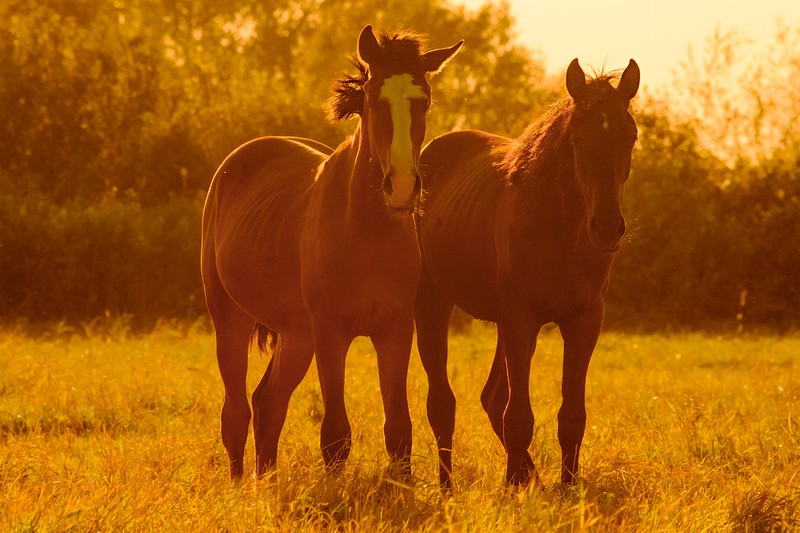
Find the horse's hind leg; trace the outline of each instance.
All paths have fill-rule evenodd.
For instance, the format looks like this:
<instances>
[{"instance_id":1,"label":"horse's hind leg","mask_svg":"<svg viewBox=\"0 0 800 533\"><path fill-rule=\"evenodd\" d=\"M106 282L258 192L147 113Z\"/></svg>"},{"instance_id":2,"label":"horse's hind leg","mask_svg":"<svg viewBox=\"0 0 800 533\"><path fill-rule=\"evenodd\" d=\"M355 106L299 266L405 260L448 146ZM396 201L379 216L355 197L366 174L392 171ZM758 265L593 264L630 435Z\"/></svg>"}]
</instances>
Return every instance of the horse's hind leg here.
<instances>
[{"instance_id":1,"label":"horse's hind leg","mask_svg":"<svg viewBox=\"0 0 800 533\"><path fill-rule=\"evenodd\" d=\"M286 418L290 397L306 374L313 358L313 343L310 338L280 334L275 352L263 377L253 393L254 431L256 454L256 471L258 476L262 476L275 467L279 437Z\"/></svg>"},{"instance_id":2,"label":"horse's hind leg","mask_svg":"<svg viewBox=\"0 0 800 533\"><path fill-rule=\"evenodd\" d=\"M216 352L218 364L225 391L224 402L221 415L221 430L223 444L227 452L230 464L230 475L234 480L242 477L244 470L243 460L251 413L247 398L246 381L250 336L254 323L252 319L235 305L226 295L219 295L209 307L216 333Z\"/></svg>"},{"instance_id":3,"label":"horse's hind leg","mask_svg":"<svg viewBox=\"0 0 800 533\"><path fill-rule=\"evenodd\" d=\"M385 417L384 432L386 447L392 463L392 467L401 478L407 480L411 478L411 468L410 461L412 446L412 428L407 399L407 378L413 331L413 313L409 308L405 319L395 321L390 331L371 337L376 349L379 369L380 387L383 401Z\"/></svg>"},{"instance_id":4,"label":"horse's hind leg","mask_svg":"<svg viewBox=\"0 0 800 533\"><path fill-rule=\"evenodd\" d=\"M452 446L455 423L456 400L449 383L447 372L447 349L448 329L453 313L454 305L443 297L423 267L421 279L415 303L415 317L417 332L417 343L420 357L428 378L427 415L436 440L439 459L439 476L440 486L446 490L452 487Z\"/></svg>"},{"instance_id":5,"label":"horse's hind leg","mask_svg":"<svg viewBox=\"0 0 800 533\"><path fill-rule=\"evenodd\" d=\"M532 482L542 484L528 451L533 435L534 418L530 401L529 391L531 360L539 327L534 328L523 320L518 319L498 325L499 335L502 339L509 384L509 399L503 418L503 439L508 457L507 466L506 483L516 485L527 485Z\"/></svg>"},{"instance_id":6,"label":"horse's hind leg","mask_svg":"<svg viewBox=\"0 0 800 533\"><path fill-rule=\"evenodd\" d=\"M503 444L505 445L503 434L503 414L507 405L509 396L509 388L503 348L503 340L498 330L497 346L489 376L481 394L481 402L483 407L489 418L493 430Z\"/></svg>"},{"instance_id":7,"label":"horse's hind leg","mask_svg":"<svg viewBox=\"0 0 800 533\"><path fill-rule=\"evenodd\" d=\"M578 471L580 449L586 426L585 387L588 366L599 335L603 313L602 302L581 317L566 324L560 324L564 345L564 350L562 386L562 405L558 413L558 436L562 454L561 480L563 484L571 484L575 482Z\"/></svg>"}]
</instances>

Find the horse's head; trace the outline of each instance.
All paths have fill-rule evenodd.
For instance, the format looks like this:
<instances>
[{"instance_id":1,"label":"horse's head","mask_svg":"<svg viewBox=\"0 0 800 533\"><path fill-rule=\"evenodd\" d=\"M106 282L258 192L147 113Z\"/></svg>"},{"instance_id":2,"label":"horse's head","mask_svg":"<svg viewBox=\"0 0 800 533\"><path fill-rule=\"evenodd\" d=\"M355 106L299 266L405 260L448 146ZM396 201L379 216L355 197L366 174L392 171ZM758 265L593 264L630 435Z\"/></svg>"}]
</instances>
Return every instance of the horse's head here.
<instances>
[{"instance_id":1,"label":"horse's head","mask_svg":"<svg viewBox=\"0 0 800 533\"><path fill-rule=\"evenodd\" d=\"M364 99L362 113L362 126L368 137L372 157L376 159L380 165L383 177L382 188L387 204L394 214L411 214L414 210L421 187L418 160L426 129L426 117L431 100L427 73L436 73L461 47L463 40L449 48L437 49L420 54L418 38L404 34L393 36L382 34L378 40L369 25L361 31L358 42L358 55L368 68L369 77L364 85Z\"/></svg>"},{"instance_id":2,"label":"horse's head","mask_svg":"<svg viewBox=\"0 0 800 533\"><path fill-rule=\"evenodd\" d=\"M584 196L587 210L587 230L591 243L598 251L610 253L617 250L626 228L621 208L624 186L630 171L632 149L637 137L637 128L634 120L628 111L630 101L637 92L640 80L639 66L632 59L622 74L616 89L609 83L608 76L601 76L588 82L576 58L569 65L566 76L566 87L574 102L575 110L569 126L569 132L576 178Z\"/></svg>"}]
</instances>

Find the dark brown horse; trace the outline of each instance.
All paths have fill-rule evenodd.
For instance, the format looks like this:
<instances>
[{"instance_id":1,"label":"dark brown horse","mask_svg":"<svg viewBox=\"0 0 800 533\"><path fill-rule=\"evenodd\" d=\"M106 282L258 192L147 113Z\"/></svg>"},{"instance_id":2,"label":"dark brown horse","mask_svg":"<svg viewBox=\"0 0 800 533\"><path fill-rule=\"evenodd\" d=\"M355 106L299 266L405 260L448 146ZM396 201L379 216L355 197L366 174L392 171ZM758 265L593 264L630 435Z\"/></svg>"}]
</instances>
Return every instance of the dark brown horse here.
<instances>
[{"instance_id":1,"label":"dark brown horse","mask_svg":"<svg viewBox=\"0 0 800 533\"><path fill-rule=\"evenodd\" d=\"M493 366L480 399L508 455L506 481L518 485L539 479L529 453L534 421L529 396L530 365L539 329L547 322L558 323L564 340L562 403L558 416L558 433L562 454L561 482L574 483L586 420L584 394L587 369L601 326L612 261L626 230L620 205L638 130L627 108L639 85L640 72L633 59L622 74L616 88L609 83L614 76L602 75L588 81L576 58L567 69L566 86L570 97L555 105L547 115L529 126L519 138L511 139L477 131L455 131L434 139L424 150L419 163L426 176L427 194L420 226L423 270L415 308L419 351L429 380L427 411L439 448L441 486L451 486L451 461L455 400L447 378L447 329L455 304L479 319L497 322L498 340Z\"/></svg>"},{"instance_id":2,"label":"dark brown horse","mask_svg":"<svg viewBox=\"0 0 800 533\"><path fill-rule=\"evenodd\" d=\"M368 335L376 346L386 421L384 430L388 452L410 475L411 426L406 397L406 380L413 325L413 300L420 270L420 255L413 216L421 185L417 167L431 95L426 73L437 71L462 45L421 53L420 37L407 32L375 37L369 25L360 33L357 57L352 58L361 74L338 80L328 108L333 120L359 114L362 119L354 134L334 151L312 140L286 137L263 137L244 144L227 157L218 170L209 189L203 215L202 274L207 304L216 332L218 362L226 393L222 413L222 440L229 456L231 478L240 478L251 412L246 394L248 350L255 326L263 347L268 337L274 348L270 364L252 396L257 472L260 476L275 466L278 440L290 398L316 354L325 407L320 441L326 466L336 467L348 456L351 436L344 403L344 360L349 345L355 336Z\"/></svg>"}]
</instances>

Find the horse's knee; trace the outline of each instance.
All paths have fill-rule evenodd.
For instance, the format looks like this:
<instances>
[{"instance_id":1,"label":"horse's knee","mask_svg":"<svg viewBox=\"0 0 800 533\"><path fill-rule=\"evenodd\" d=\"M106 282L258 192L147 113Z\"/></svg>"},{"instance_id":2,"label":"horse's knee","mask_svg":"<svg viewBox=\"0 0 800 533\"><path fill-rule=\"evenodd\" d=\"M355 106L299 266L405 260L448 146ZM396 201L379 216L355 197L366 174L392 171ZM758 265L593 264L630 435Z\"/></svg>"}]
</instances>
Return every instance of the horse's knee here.
<instances>
[{"instance_id":1,"label":"horse's knee","mask_svg":"<svg viewBox=\"0 0 800 533\"><path fill-rule=\"evenodd\" d=\"M387 451L393 458L401 458L410 456L412 443L412 426L410 417L406 416L398 419L387 419L384 425L384 434Z\"/></svg>"},{"instance_id":2,"label":"horse's knee","mask_svg":"<svg viewBox=\"0 0 800 533\"><path fill-rule=\"evenodd\" d=\"M532 442L533 434L534 418L531 409L523 410L519 409L513 410L509 406L506 410L503 417L503 439L509 454L514 453L525 453Z\"/></svg>"},{"instance_id":3,"label":"horse's knee","mask_svg":"<svg viewBox=\"0 0 800 533\"><path fill-rule=\"evenodd\" d=\"M238 444L240 440L243 447L244 446L251 417L251 412L246 400L242 402L233 402L226 399L223 405L221 416L221 420L223 441L229 440L233 445Z\"/></svg>"},{"instance_id":4,"label":"horse's knee","mask_svg":"<svg viewBox=\"0 0 800 533\"><path fill-rule=\"evenodd\" d=\"M427 414L429 422L437 437L446 436L452 437L454 431L455 421L456 399L449 385L436 388L431 384L428 395L427 404Z\"/></svg>"},{"instance_id":5,"label":"horse's knee","mask_svg":"<svg viewBox=\"0 0 800 533\"><path fill-rule=\"evenodd\" d=\"M585 432L586 422L586 414L585 409L569 409L563 404L558 414L558 436L560 444L562 448L573 448L580 445Z\"/></svg>"},{"instance_id":6,"label":"horse's knee","mask_svg":"<svg viewBox=\"0 0 800 533\"><path fill-rule=\"evenodd\" d=\"M323 418L320 435L320 440L323 459L327 467L335 467L345 461L349 455L351 446L351 429L349 423L346 418L334 418L326 414Z\"/></svg>"},{"instance_id":7,"label":"horse's knee","mask_svg":"<svg viewBox=\"0 0 800 533\"><path fill-rule=\"evenodd\" d=\"M487 382L481 394L481 403L489 419L494 431L501 440L503 440L503 416L508 400L507 387L501 390L496 383Z\"/></svg>"}]
</instances>

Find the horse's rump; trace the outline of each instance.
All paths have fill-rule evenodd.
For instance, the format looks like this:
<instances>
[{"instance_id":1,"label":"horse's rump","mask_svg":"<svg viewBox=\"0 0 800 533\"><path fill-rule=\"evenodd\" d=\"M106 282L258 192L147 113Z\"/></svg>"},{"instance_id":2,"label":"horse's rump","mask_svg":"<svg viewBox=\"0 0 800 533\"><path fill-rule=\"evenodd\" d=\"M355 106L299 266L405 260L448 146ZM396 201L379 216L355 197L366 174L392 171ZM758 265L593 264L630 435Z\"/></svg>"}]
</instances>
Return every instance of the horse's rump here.
<instances>
[{"instance_id":1,"label":"horse's rump","mask_svg":"<svg viewBox=\"0 0 800 533\"><path fill-rule=\"evenodd\" d=\"M299 292L299 261L298 244L304 221L305 210L319 165L325 161L326 155L300 139L263 137L244 144L231 154L219 168L212 183L204 212L204 261L213 260L221 283L232 300L258 322L270 329L279 329L286 323L308 323Z\"/></svg>"}]
</instances>

